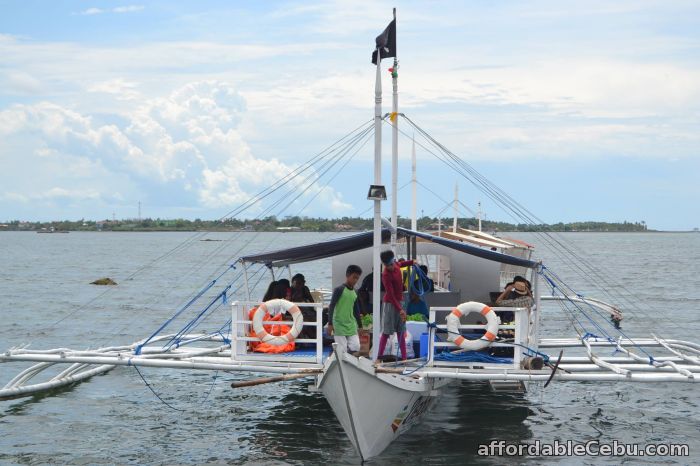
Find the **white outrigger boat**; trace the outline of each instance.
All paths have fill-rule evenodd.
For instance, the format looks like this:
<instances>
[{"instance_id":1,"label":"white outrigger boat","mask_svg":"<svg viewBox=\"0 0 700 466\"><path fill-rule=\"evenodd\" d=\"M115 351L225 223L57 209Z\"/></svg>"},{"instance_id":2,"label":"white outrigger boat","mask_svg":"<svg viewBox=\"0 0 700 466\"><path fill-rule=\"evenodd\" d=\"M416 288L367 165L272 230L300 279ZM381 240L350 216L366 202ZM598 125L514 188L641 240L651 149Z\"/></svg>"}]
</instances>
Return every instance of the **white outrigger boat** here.
<instances>
[{"instance_id":1,"label":"white outrigger boat","mask_svg":"<svg viewBox=\"0 0 700 466\"><path fill-rule=\"evenodd\" d=\"M468 175L491 197L518 217L536 223L531 214L429 136L411 120L398 113L398 64L395 57L392 71L394 100L391 114L382 115L381 58L395 55L395 19L378 39L374 124L361 127L245 204L238 212L287 185L306 170L320 170L318 163L328 163L327 155L336 163L375 131L375 175L368 197L374 201L374 230L303 246L243 255L200 291L149 337L130 345L81 350L66 348L43 350L15 347L0 353L0 363L32 362L0 390L0 399L6 400L43 393L79 382L121 366L148 367L268 374L272 376L233 383L234 388L307 377L310 390L324 395L362 460L380 455L391 442L417 422L437 402L443 387L456 381L488 382L494 390L526 391L531 382L589 381L602 382L697 382L696 373L700 373L700 344L652 335L641 338L627 336L610 317L621 318L617 305L580 295L546 265L532 258L535 249L523 242L458 228L455 222L451 231L434 233L418 232L415 223L415 188L412 229L397 226L396 188L398 121L402 117L457 174ZM253 280L301 263L332 258L332 283L342 283L347 264L359 264L365 271L380 270L379 253L387 247L434 267L431 275L436 289L421 296L429 306L429 321L410 324L422 356L411 360L376 364L379 332L374 332L371 358L348 353L335 345L324 345L322 313L327 293L314 303L291 303L285 300L255 301ZM385 226L381 216L381 203L386 197L381 177L381 125L390 124L393 132L392 220ZM492 307L493 294L519 274L532 282L533 301L530 307ZM604 286L607 280L571 247L549 233L539 233L544 245L564 256L603 289L606 296L615 297ZM560 338L541 338L541 324L547 303L555 303L571 323L572 335ZM253 352L250 343L261 341L274 345L294 342L306 347L291 352L273 354ZM272 315L291 315L292 320L274 322L291 328L285 335L268 334L261 319L265 309ZM380 322L380 273L375 273L371 295L373 322ZM213 331L196 331L205 318L210 326L216 310L229 309ZM299 308L305 306L315 310L315 319L304 320ZM304 327L315 327L315 338L297 338ZM185 325L173 332L177 319L185 318ZM67 368L35 381L58 366ZM603 355L600 350L616 350L616 356ZM290 193L281 192L280 202L287 202ZM505 312L515 316L505 323Z\"/></svg>"}]
</instances>

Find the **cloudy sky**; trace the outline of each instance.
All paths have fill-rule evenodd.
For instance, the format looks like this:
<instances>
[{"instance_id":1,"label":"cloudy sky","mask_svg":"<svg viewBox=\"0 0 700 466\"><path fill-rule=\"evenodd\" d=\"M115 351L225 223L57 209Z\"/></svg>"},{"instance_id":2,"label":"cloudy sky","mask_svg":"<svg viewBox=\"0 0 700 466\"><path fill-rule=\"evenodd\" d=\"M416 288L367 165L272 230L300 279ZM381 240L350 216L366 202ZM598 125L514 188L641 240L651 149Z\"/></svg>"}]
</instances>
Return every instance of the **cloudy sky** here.
<instances>
[{"instance_id":1,"label":"cloudy sky","mask_svg":"<svg viewBox=\"0 0 700 466\"><path fill-rule=\"evenodd\" d=\"M392 3L362 0L329 2L183 2L33 1L0 1L0 221L135 217L140 200L143 216L215 219L226 214L278 176L292 169L373 116L374 70L369 60L374 38L390 21ZM397 2L401 110L441 142L546 221L645 221L654 229L687 229L700 226L700 6L696 1L621 1L443 2ZM372 147L371 140L313 202L302 197L287 212L326 216L356 215L367 211L366 187L372 180ZM482 201L487 218L510 221L510 217L464 179L418 147L419 180L433 192L419 188L419 211L432 216L441 211L458 182L461 202L474 209ZM400 137L400 186L410 179L410 141ZM410 190L401 190L399 214L409 215ZM390 88L389 74L385 72L384 91Z\"/></svg>"}]
</instances>

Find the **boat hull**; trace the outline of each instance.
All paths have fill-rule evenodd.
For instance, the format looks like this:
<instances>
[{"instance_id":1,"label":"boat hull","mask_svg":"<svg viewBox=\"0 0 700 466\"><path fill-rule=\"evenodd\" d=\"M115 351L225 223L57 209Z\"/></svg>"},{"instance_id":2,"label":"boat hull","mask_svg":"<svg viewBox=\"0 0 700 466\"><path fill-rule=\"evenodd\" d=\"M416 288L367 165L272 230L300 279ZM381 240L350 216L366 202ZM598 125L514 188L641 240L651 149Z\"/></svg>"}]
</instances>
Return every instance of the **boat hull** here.
<instances>
[{"instance_id":1,"label":"boat hull","mask_svg":"<svg viewBox=\"0 0 700 466\"><path fill-rule=\"evenodd\" d=\"M439 394L435 387L440 380L410 377L399 374L376 373L371 361L363 358L358 359L344 353L331 356L327 362L323 375L318 378L317 387L326 398L351 442L363 460L378 456L397 438L418 422L424 414L433 407Z\"/></svg>"}]
</instances>

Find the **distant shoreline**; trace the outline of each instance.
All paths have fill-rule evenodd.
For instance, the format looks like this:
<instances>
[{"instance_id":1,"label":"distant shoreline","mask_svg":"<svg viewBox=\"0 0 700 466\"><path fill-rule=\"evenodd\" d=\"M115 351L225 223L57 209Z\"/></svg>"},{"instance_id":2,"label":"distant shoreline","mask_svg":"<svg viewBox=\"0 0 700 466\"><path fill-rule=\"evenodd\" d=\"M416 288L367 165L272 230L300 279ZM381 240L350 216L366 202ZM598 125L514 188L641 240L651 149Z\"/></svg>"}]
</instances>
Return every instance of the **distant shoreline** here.
<instances>
[{"instance_id":1,"label":"distant shoreline","mask_svg":"<svg viewBox=\"0 0 700 466\"><path fill-rule=\"evenodd\" d=\"M34 231L42 233L73 231L103 231L156 232L170 231L191 232L259 232L263 231L292 232L351 233L371 230L374 225L373 218L353 217L329 218L290 216L280 218L271 216L263 218L247 219L227 218L216 220L189 219L177 218L173 219L149 218L134 219L86 220L24 221L16 220L0 222L0 231ZM584 221L533 224L525 223L514 223L465 217L456 219L458 228L474 231L480 230L486 233L555 232L594 232L598 233L627 232L663 232L648 227L645 221L620 221L616 222ZM454 218L424 216L417 219L417 230L422 231L448 231L452 229ZM411 220L405 217L398 217L398 227L411 228ZM688 232L696 230L691 228Z\"/></svg>"},{"instance_id":2,"label":"distant shoreline","mask_svg":"<svg viewBox=\"0 0 700 466\"><path fill-rule=\"evenodd\" d=\"M40 233L52 234L67 233L168 233L180 232L181 233L282 233L286 234L301 233L359 233L370 230L350 230L334 231L300 230L289 231L281 230L258 230L212 229L193 230L183 229L131 229L109 230L87 230L83 229L71 230L63 230L52 232L38 230L22 229L0 229L0 233L5 232ZM482 230L486 233L507 234L530 233L540 233L544 232L555 233L625 233L645 234L672 233L696 233L700 234L700 231L694 230L671 230L619 231L591 230L586 231L556 230L542 230L538 231L530 230L506 230L494 232L490 230Z\"/></svg>"}]
</instances>

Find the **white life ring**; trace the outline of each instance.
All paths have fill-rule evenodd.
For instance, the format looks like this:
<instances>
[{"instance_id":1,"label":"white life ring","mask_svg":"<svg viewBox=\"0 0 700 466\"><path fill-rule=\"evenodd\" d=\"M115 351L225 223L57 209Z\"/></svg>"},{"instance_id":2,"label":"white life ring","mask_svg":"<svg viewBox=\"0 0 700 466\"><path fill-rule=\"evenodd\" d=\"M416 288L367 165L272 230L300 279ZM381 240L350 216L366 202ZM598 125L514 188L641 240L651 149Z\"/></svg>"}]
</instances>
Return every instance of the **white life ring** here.
<instances>
[{"instance_id":1,"label":"white life ring","mask_svg":"<svg viewBox=\"0 0 700 466\"><path fill-rule=\"evenodd\" d=\"M302 330L304 321L302 313L297 305L284 299L274 299L260 304L254 314L252 320L252 325L256 335L262 342L268 343L274 346L282 346L294 341L298 336ZM264 329L263 322L263 317L266 311L272 316L286 312L292 315L293 321L292 327L290 331L283 335L276 336L269 333ZM273 325L273 322L266 321L266 325Z\"/></svg>"},{"instance_id":2,"label":"white life ring","mask_svg":"<svg viewBox=\"0 0 700 466\"><path fill-rule=\"evenodd\" d=\"M459 305L453 309L446 319L448 335L448 340L453 342L462 349L476 351L486 348L496 339L498 330L499 318L490 307L478 302L467 302ZM481 338L473 340L469 340L460 335L459 327L460 323L460 317L471 313L479 313L487 318L487 323L486 332Z\"/></svg>"}]
</instances>

